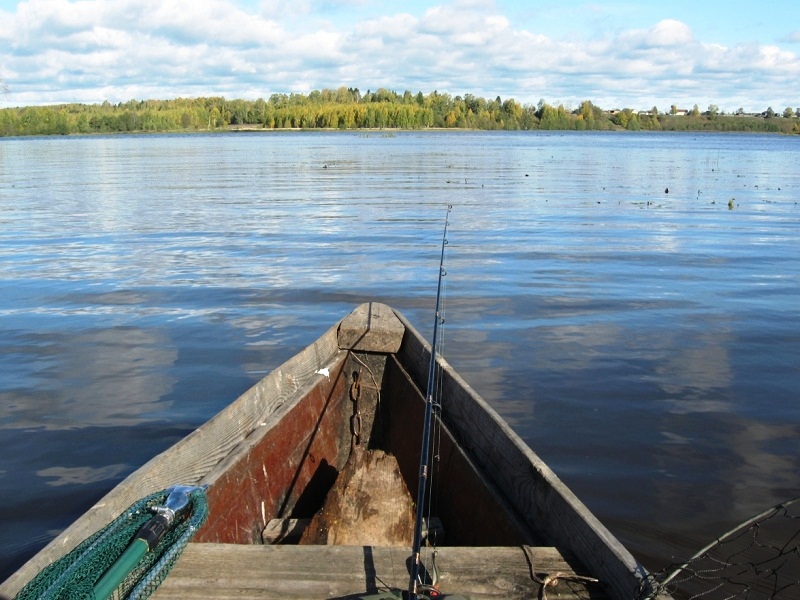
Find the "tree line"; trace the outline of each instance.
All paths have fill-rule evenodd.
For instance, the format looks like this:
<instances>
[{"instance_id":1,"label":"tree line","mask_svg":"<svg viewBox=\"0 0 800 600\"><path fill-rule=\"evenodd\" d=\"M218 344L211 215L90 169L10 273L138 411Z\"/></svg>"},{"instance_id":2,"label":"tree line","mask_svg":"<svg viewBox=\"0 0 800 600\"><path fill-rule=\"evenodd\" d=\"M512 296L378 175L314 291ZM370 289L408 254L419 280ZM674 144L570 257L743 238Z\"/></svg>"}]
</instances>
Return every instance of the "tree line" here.
<instances>
[{"instance_id":1,"label":"tree line","mask_svg":"<svg viewBox=\"0 0 800 600\"><path fill-rule=\"evenodd\" d=\"M308 94L274 94L267 99L247 100L212 97L164 100L131 100L125 103L69 104L0 109L0 136L55 135L134 132L214 131L240 128L259 129L405 129L450 128L489 130L660 130L668 131L697 130L800 133L800 121L794 115L738 116L721 114L712 110L701 113L696 108L685 116L660 112L657 108L645 112L628 109L605 111L588 100L572 111L562 105L553 106L542 100L536 105L524 105L511 98L502 100L499 96L492 100L469 94L453 96L435 91L426 95L406 91L402 94L382 88L362 94L358 89L342 87L336 90L326 89L313 91Z\"/></svg>"}]
</instances>

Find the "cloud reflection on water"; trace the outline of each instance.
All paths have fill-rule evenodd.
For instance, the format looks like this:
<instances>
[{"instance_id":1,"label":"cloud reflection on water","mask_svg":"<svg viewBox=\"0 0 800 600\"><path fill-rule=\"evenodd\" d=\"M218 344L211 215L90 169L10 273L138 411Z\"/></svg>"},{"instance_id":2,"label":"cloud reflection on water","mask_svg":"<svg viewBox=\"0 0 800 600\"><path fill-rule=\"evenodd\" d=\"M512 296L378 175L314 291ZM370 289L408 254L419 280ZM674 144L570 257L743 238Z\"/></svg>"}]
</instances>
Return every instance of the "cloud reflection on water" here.
<instances>
[{"instance_id":1,"label":"cloud reflection on water","mask_svg":"<svg viewBox=\"0 0 800 600\"><path fill-rule=\"evenodd\" d=\"M52 467L37 471L37 475L44 478L50 478L46 485L55 487L69 485L79 485L98 482L110 479L115 479L120 475L130 469L127 465L121 464L115 464L113 465L108 465L98 468L88 466L80 467Z\"/></svg>"},{"instance_id":2,"label":"cloud reflection on water","mask_svg":"<svg viewBox=\"0 0 800 600\"><path fill-rule=\"evenodd\" d=\"M177 359L177 351L163 330L128 327L113 328L55 334L45 337L23 334L17 336L13 349L14 353L26 353L28 363L33 387L0 390L0 427L22 429L70 429L97 426L131 426L156 419L168 407L162 399L172 391L175 381L168 368Z\"/></svg>"}]
</instances>

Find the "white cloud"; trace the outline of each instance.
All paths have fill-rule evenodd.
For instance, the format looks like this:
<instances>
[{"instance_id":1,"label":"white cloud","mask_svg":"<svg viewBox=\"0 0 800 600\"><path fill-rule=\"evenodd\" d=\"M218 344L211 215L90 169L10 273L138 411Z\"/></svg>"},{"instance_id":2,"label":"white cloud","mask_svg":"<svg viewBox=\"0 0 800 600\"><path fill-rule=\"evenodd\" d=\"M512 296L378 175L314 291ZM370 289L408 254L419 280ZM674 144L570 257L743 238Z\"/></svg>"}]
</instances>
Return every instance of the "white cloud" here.
<instances>
[{"instance_id":1,"label":"white cloud","mask_svg":"<svg viewBox=\"0 0 800 600\"><path fill-rule=\"evenodd\" d=\"M230 0L121 0L112 3L99 0L30 0L20 3L15 13L0 13L0 75L10 86L14 103L127 101L131 96L163 97L215 94L247 98L344 85L375 89L380 86L401 90L468 92L489 97L499 95L533 103L540 98L574 104L588 98L602 105L644 107L674 103L723 104L732 97L736 104L756 108L786 98L800 98L798 54L779 46L710 44L698 39L687 22L665 18L648 28L630 29L596 38L551 36L542 31L520 28L490 0L458 0L433 6L414 14L402 11L341 22L342 7L353 7L355 14L367 14L365 0L265 0L249 9Z\"/></svg>"},{"instance_id":2,"label":"white cloud","mask_svg":"<svg viewBox=\"0 0 800 600\"><path fill-rule=\"evenodd\" d=\"M648 38L651 44L656 47L679 46L694 43L694 38L690 28L685 24L679 21L672 19L668 19L660 22L648 32Z\"/></svg>"},{"instance_id":3,"label":"white cloud","mask_svg":"<svg viewBox=\"0 0 800 600\"><path fill-rule=\"evenodd\" d=\"M135 24L140 31L157 33L186 44L215 44L236 47L273 46L286 40L285 33L274 20L246 13L223 0L171 0L167 3L160 0L145 0L143 7L141 0L129 0L141 13Z\"/></svg>"}]
</instances>

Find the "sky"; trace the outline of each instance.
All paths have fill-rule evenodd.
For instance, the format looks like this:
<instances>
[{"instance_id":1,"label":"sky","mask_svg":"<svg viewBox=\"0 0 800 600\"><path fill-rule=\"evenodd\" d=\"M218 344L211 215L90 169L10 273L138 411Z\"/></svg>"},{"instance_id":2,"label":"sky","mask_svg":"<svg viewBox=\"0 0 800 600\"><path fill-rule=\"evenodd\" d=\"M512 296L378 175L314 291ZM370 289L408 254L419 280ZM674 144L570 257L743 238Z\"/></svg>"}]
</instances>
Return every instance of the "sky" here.
<instances>
[{"instance_id":1,"label":"sky","mask_svg":"<svg viewBox=\"0 0 800 600\"><path fill-rule=\"evenodd\" d=\"M373 91L382 87L399 92L440 92L515 99L524 104L546 103L574 108L586 99L603 108L668 109L672 106L705 110L712 104L729 113L741 108L749 112L800 107L800 2L793 0L754 2L750 0L612 0L608 1L554 0L77 0L0 1L0 78L7 88L0 92L0 107L78 102L91 103L207 96L251 99L344 86Z\"/></svg>"}]
</instances>

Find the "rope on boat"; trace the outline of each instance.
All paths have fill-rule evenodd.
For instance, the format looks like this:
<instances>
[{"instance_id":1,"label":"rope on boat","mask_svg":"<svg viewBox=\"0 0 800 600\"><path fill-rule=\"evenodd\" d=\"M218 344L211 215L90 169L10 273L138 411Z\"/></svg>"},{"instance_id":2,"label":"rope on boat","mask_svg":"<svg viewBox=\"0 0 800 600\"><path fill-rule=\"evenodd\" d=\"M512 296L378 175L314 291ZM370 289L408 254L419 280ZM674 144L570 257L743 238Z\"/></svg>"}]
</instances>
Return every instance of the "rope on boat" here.
<instances>
[{"instance_id":1,"label":"rope on boat","mask_svg":"<svg viewBox=\"0 0 800 600\"><path fill-rule=\"evenodd\" d=\"M532 580L540 586L539 595L539 600L548 600L547 592L548 588L554 588L558 586L561 581L569 581L584 584L599 584L601 580L591 577L577 575L573 573L557 572L549 574L544 574L541 578L535 571L534 564L533 549L527 545L523 545L522 548L529 566L530 576Z\"/></svg>"}]
</instances>

